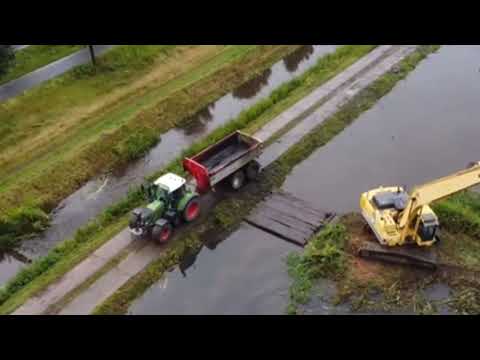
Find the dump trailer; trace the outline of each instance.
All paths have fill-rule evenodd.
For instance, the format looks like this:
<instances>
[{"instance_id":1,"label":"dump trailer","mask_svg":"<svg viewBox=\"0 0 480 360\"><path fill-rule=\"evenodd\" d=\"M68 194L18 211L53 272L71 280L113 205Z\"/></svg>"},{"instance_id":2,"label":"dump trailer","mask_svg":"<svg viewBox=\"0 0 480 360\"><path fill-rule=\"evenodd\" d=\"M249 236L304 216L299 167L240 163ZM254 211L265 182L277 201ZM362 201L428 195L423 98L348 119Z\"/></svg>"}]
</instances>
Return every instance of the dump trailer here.
<instances>
[{"instance_id":1,"label":"dump trailer","mask_svg":"<svg viewBox=\"0 0 480 360\"><path fill-rule=\"evenodd\" d=\"M237 131L193 157L184 159L183 165L185 170L192 175L195 180L197 191L202 194L214 189L216 185L224 181L229 181L232 188L236 190L240 189L248 180L254 180L258 175L260 168L260 164L256 161L262 150L262 144L260 140L239 131Z\"/></svg>"},{"instance_id":2,"label":"dump trailer","mask_svg":"<svg viewBox=\"0 0 480 360\"><path fill-rule=\"evenodd\" d=\"M135 237L150 237L160 243L165 243L171 238L174 228L179 226L183 223L190 223L197 219L200 214L200 196L214 189L216 185L223 181L228 181L235 190L240 189L246 181L255 179L259 174L260 166L256 159L261 154L262 144L258 139L237 131L193 157L184 159L183 165L185 170L192 176L191 181L172 173L166 174L150 184L143 185L142 189L149 203L145 208L137 208L132 212L129 227L131 234Z\"/></svg>"}]
</instances>

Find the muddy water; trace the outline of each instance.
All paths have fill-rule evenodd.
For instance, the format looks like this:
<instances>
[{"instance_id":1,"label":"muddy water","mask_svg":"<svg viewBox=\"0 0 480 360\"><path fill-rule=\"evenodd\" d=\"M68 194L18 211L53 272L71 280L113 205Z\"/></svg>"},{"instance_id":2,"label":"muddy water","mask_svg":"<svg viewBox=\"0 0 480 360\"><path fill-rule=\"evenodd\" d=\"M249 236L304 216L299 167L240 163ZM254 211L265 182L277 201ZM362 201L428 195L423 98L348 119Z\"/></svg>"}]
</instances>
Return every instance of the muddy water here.
<instances>
[{"instance_id":1,"label":"muddy water","mask_svg":"<svg viewBox=\"0 0 480 360\"><path fill-rule=\"evenodd\" d=\"M445 175L464 167L471 161L480 160L480 121L478 117L480 110L480 46L447 46L422 62L414 72L340 135L296 167L284 185L284 189L299 197L314 203L320 208L341 213L358 210L358 199L361 192L382 184L397 184L410 186ZM275 304L275 311L285 309L288 299L284 296L279 298L267 293L263 295L274 299L257 297L247 291L251 288L259 288L271 283L283 284L284 288L276 288L278 293L287 294L289 281L285 270L283 240L272 239L267 250L256 252L250 252L242 247L226 246L223 251L196 258L197 269L209 268L209 262L215 262L215 267L209 271L197 270L202 274L217 276L227 273L233 281L205 281L201 286L188 281L180 276L170 276L166 286L159 291L160 283L146 293L132 308L132 314L169 313L183 313L192 312L202 314L210 312L221 313L225 312L259 314L265 310L260 306L255 308L252 297L260 304L284 300L283 305ZM329 300L334 293L332 284L324 283L323 293L326 297L315 301L305 312L312 314L350 314L350 307L332 307ZM225 244L256 241L263 246L265 234L259 230L244 236L241 229L225 240ZM427 289L424 294L427 300L435 302L448 296L449 288L440 284ZM258 274L251 264L264 264L272 269L270 278ZM448 313L448 308L440 306L439 313ZM230 298L231 293L242 294L236 299ZM189 297L188 303L195 305L187 307L184 297ZM212 294L207 300L204 294ZM401 314L412 314L408 310ZM214 309L208 302L215 303Z\"/></svg>"},{"instance_id":2,"label":"muddy water","mask_svg":"<svg viewBox=\"0 0 480 360\"><path fill-rule=\"evenodd\" d=\"M24 263L13 256L9 254L5 253L0 255L1 268L0 275L0 284L2 284L6 282L11 276L11 274L14 274L20 270L24 265Z\"/></svg>"},{"instance_id":3,"label":"muddy water","mask_svg":"<svg viewBox=\"0 0 480 360\"><path fill-rule=\"evenodd\" d=\"M52 226L40 236L23 244L21 251L30 258L46 255L50 249L60 241L73 235L76 230L98 214L106 207L124 197L129 187L140 184L146 176L161 168L176 157L181 151L222 124L235 117L242 111L268 95L281 84L301 74L317 62L319 58L335 50L336 46L326 45L309 45L303 47L283 59L250 81L203 109L186 121L187 125L180 129L174 129L162 135L160 143L155 147L142 159L114 174L92 180L76 192L64 200L52 214ZM9 265L3 266L4 262L0 260L0 272L5 279L14 275L17 270Z\"/></svg>"},{"instance_id":4,"label":"muddy water","mask_svg":"<svg viewBox=\"0 0 480 360\"><path fill-rule=\"evenodd\" d=\"M286 257L295 247L244 223L237 232L214 248L204 247L199 254L188 259L179 268L168 274L158 283L149 289L145 295L133 305L129 312L131 314L152 314L159 315L172 314L183 315L206 314L234 315L253 314L283 314L288 296L288 279L285 267L278 257ZM275 248L275 254L272 254L271 248Z\"/></svg>"}]
</instances>

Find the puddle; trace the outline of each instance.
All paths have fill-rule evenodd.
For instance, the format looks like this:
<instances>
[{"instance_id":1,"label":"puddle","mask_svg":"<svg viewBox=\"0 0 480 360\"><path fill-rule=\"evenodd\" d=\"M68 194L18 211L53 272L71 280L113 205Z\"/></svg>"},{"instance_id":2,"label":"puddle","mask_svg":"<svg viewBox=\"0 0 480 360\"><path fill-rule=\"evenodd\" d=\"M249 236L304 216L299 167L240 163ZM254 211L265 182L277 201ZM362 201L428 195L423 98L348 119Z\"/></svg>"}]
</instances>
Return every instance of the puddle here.
<instances>
[{"instance_id":1,"label":"puddle","mask_svg":"<svg viewBox=\"0 0 480 360\"><path fill-rule=\"evenodd\" d=\"M124 197L130 187L141 184L146 176L160 169L172 160L184 149L200 138L205 136L222 124L235 117L243 110L249 107L268 95L281 84L301 74L325 55L334 51L337 47L333 45L307 45L281 60L255 78L203 109L186 121L187 125L182 128L174 129L162 135L159 144L155 147L143 158L118 171L114 174L92 180L63 201L53 213L52 226L38 237L22 244L21 251L32 258L46 255L51 248L61 241L73 235L75 231L97 215L108 206ZM16 274L3 268L0 261L0 272L8 273L7 278Z\"/></svg>"}]
</instances>

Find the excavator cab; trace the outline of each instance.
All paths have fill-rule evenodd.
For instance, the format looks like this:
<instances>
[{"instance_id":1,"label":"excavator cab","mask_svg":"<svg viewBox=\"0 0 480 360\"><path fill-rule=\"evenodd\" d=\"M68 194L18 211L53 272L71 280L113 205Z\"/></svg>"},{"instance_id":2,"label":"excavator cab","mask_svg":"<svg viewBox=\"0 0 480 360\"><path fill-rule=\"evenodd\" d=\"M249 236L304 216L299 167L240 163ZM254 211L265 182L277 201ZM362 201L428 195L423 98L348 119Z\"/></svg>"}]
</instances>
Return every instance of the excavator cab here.
<instances>
[{"instance_id":1,"label":"excavator cab","mask_svg":"<svg viewBox=\"0 0 480 360\"><path fill-rule=\"evenodd\" d=\"M418 236L421 238L422 242L427 242L434 241L436 236L437 230L439 226L439 222L437 217L432 213L421 214L420 222L418 230Z\"/></svg>"}]
</instances>

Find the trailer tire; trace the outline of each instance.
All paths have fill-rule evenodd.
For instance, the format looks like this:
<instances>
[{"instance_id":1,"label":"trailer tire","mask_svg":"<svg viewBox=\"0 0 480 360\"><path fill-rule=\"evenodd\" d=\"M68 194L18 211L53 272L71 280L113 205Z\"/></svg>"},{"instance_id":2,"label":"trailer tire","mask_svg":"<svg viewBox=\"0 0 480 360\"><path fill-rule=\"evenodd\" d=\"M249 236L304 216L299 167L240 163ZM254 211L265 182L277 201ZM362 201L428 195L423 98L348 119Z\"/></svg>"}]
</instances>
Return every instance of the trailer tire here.
<instances>
[{"instance_id":1,"label":"trailer tire","mask_svg":"<svg viewBox=\"0 0 480 360\"><path fill-rule=\"evenodd\" d=\"M197 219L200 214L200 203L198 197L193 197L187 204L183 212L183 218L186 223L188 223L192 222Z\"/></svg>"},{"instance_id":2,"label":"trailer tire","mask_svg":"<svg viewBox=\"0 0 480 360\"><path fill-rule=\"evenodd\" d=\"M251 161L247 166L246 171L246 175L248 180L251 181L255 180L257 178L260 171L260 164L256 161Z\"/></svg>"},{"instance_id":3,"label":"trailer tire","mask_svg":"<svg viewBox=\"0 0 480 360\"><path fill-rule=\"evenodd\" d=\"M245 174L243 170L240 170L238 171L232 175L230 182L232 189L237 190L241 189L245 182Z\"/></svg>"},{"instance_id":4,"label":"trailer tire","mask_svg":"<svg viewBox=\"0 0 480 360\"><path fill-rule=\"evenodd\" d=\"M152 236L154 240L155 241L160 244L164 244L168 242L172 236L173 234L173 226L169 223L165 223L163 226L155 225L152 231Z\"/></svg>"}]
</instances>

